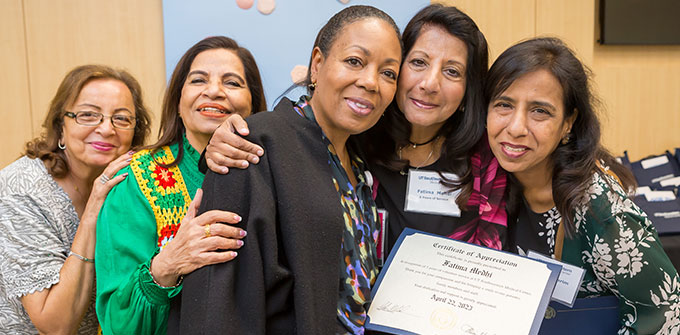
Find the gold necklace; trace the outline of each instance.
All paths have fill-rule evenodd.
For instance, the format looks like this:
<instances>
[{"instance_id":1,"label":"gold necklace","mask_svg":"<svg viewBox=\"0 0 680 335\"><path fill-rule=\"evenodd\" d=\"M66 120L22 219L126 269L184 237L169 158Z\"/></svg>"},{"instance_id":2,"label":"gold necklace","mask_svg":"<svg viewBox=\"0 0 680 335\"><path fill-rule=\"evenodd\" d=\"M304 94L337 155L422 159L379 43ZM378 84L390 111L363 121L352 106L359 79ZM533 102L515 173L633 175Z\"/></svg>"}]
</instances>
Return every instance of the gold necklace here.
<instances>
[{"instance_id":1,"label":"gold necklace","mask_svg":"<svg viewBox=\"0 0 680 335\"><path fill-rule=\"evenodd\" d=\"M68 176L71 181L72 184L74 189L79 195L81 197L80 201L85 200L84 194L80 191L78 186L73 177L72 173L69 170Z\"/></svg>"}]
</instances>

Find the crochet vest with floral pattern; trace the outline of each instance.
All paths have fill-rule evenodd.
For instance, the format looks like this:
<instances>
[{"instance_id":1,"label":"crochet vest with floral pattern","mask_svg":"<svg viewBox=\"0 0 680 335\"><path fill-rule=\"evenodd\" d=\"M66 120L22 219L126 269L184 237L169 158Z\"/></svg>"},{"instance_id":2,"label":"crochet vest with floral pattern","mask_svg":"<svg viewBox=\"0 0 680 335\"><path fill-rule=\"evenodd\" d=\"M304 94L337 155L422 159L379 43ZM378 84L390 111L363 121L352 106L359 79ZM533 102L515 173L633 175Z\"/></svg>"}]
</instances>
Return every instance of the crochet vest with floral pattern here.
<instances>
[{"instance_id":1,"label":"crochet vest with floral pattern","mask_svg":"<svg viewBox=\"0 0 680 335\"><path fill-rule=\"evenodd\" d=\"M169 147L165 146L152 156L149 149L140 151L133 156L130 166L142 192L152 208L157 224L157 244L161 249L174 238L185 215L191 199L178 165L166 168L158 164L166 165L176 160Z\"/></svg>"}]
</instances>

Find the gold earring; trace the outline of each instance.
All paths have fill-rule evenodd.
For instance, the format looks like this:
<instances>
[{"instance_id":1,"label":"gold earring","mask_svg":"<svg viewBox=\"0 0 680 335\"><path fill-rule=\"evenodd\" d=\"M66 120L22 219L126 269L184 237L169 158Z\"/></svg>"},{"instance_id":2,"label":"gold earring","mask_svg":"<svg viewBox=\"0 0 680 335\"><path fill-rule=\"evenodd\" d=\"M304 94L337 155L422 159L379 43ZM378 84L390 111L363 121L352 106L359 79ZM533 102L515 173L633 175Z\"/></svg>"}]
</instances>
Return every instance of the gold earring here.
<instances>
[{"instance_id":1,"label":"gold earring","mask_svg":"<svg viewBox=\"0 0 680 335\"><path fill-rule=\"evenodd\" d=\"M317 83L315 82L313 82L309 84L308 87L311 91L314 91L316 87Z\"/></svg>"},{"instance_id":2,"label":"gold earring","mask_svg":"<svg viewBox=\"0 0 680 335\"><path fill-rule=\"evenodd\" d=\"M564 146L565 145L570 141L570 133L567 133L565 137L564 137L561 142Z\"/></svg>"}]
</instances>

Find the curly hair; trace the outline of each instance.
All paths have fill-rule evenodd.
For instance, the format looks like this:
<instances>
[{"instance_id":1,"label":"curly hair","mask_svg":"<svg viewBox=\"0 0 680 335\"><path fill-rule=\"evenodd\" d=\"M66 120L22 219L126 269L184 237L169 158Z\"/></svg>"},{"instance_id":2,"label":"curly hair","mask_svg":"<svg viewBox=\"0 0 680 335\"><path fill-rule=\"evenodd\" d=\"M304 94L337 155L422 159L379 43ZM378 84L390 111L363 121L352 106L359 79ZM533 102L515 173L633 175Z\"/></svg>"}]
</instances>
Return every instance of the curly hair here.
<instances>
[{"instance_id":1,"label":"curly hair","mask_svg":"<svg viewBox=\"0 0 680 335\"><path fill-rule=\"evenodd\" d=\"M40 136L28 142L25 147L25 155L31 158L40 158L44 163L49 173L56 178L64 177L69 172L69 168L65 153L57 145L63 134L63 122L67 107L74 103L84 86L93 80L102 79L113 79L121 82L127 86L132 96L136 114L136 123L131 147L138 147L143 145L150 132L150 116L148 110L143 101L141 86L135 78L125 70L117 69L103 65L83 65L73 69L66 74L50 104L46 117L42 125L43 130Z\"/></svg>"}]
</instances>

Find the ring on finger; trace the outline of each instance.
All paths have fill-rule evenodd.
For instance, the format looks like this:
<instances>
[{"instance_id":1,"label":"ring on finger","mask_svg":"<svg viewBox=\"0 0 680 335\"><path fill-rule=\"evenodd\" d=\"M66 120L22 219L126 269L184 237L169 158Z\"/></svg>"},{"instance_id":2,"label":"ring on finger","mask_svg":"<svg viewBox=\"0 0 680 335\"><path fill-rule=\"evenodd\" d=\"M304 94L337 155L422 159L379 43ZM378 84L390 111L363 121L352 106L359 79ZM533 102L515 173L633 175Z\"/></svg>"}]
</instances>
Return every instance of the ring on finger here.
<instances>
[{"instance_id":1,"label":"ring on finger","mask_svg":"<svg viewBox=\"0 0 680 335\"><path fill-rule=\"evenodd\" d=\"M206 238L211 236L211 230L210 226L212 225L208 224L207 224L204 229L205 236Z\"/></svg>"},{"instance_id":2,"label":"ring on finger","mask_svg":"<svg viewBox=\"0 0 680 335\"><path fill-rule=\"evenodd\" d=\"M112 179L107 176L108 175L102 174L100 178L100 182L103 184L105 184Z\"/></svg>"}]
</instances>

